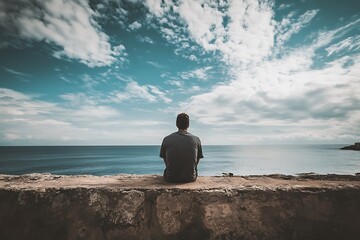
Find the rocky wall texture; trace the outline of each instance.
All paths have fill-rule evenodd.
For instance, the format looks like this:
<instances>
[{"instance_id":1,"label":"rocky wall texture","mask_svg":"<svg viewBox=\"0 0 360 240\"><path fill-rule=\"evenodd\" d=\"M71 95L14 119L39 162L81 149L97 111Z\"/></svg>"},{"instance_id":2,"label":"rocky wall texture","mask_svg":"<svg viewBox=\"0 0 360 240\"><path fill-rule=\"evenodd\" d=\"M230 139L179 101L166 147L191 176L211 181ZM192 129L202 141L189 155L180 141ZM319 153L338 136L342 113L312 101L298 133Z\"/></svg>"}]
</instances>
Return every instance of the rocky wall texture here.
<instances>
[{"instance_id":1,"label":"rocky wall texture","mask_svg":"<svg viewBox=\"0 0 360 240\"><path fill-rule=\"evenodd\" d=\"M76 177L73 183L60 187L45 179L32 180L7 176L0 178L0 239L97 239L257 239L360 239L360 183L359 178L343 180L319 180L314 184L315 180L281 179L272 183L272 177L258 177L251 186L251 180L220 178L214 180L224 182L221 187L205 185L206 179L199 185L161 185L161 177L152 177L158 184L155 188L149 180L149 186L138 184L142 187L126 187L126 181L133 184L141 180L129 178L118 186L105 184L101 186L76 184ZM60 176L57 182L62 181ZM44 181L49 183L44 185Z\"/></svg>"}]
</instances>

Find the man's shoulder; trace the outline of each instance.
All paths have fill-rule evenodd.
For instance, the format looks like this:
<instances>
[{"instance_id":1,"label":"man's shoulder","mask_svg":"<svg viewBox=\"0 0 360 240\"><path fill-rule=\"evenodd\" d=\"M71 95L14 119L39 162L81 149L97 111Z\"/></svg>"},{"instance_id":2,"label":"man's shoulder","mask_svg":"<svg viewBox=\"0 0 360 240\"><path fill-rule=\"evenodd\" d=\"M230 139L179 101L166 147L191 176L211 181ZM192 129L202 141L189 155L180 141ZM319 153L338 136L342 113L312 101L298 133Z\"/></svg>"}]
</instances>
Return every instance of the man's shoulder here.
<instances>
[{"instance_id":1,"label":"man's shoulder","mask_svg":"<svg viewBox=\"0 0 360 240\"><path fill-rule=\"evenodd\" d=\"M163 138L165 139L163 140L170 139L176 136L177 134L178 133L174 132L170 134Z\"/></svg>"},{"instance_id":2,"label":"man's shoulder","mask_svg":"<svg viewBox=\"0 0 360 240\"><path fill-rule=\"evenodd\" d=\"M191 133L188 134L191 136L196 138L200 138L199 137Z\"/></svg>"},{"instance_id":3,"label":"man's shoulder","mask_svg":"<svg viewBox=\"0 0 360 240\"><path fill-rule=\"evenodd\" d=\"M178 136L178 132L174 132L170 134L166 137L171 137Z\"/></svg>"},{"instance_id":4,"label":"man's shoulder","mask_svg":"<svg viewBox=\"0 0 360 240\"><path fill-rule=\"evenodd\" d=\"M200 142L200 138L199 137L188 132L188 134L187 135L197 141Z\"/></svg>"}]
</instances>

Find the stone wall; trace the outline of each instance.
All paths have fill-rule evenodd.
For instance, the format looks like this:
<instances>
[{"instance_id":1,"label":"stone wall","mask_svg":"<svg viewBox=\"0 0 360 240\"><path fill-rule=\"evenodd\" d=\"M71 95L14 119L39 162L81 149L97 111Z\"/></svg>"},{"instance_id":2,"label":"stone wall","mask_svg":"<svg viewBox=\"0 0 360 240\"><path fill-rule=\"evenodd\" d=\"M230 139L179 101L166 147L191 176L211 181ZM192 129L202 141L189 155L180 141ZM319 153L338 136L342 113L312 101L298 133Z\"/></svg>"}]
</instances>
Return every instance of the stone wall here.
<instances>
[{"instance_id":1,"label":"stone wall","mask_svg":"<svg viewBox=\"0 0 360 240\"><path fill-rule=\"evenodd\" d=\"M353 176L349 177L312 179L297 177L237 177L229 178L203 177L193 184L172 185L164 183L160 176L119 176L89 180L92 176L71 177L57 176L0 176L0 239L98 239L255 239L360 239L360 178Z\"/></svg>"}]
</instances>

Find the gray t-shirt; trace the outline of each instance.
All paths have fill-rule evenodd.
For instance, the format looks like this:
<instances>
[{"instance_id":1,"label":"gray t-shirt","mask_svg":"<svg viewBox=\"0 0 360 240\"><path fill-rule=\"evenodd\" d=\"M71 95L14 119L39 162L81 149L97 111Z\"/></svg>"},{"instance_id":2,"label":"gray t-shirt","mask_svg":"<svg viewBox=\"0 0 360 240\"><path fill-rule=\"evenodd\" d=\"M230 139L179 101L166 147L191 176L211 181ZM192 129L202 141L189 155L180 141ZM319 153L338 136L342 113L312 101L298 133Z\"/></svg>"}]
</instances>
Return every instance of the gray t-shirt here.
<instances>
[{"instance_id":1,"label":"gray t-shirt","mask_svg":"<svg viewBox=\"0 0 360 240\"><path fill-rule=\"evenodd\" d=\"M166 166L164 174L166 180L176 182L188 182L195 181L197 177L197 165L200 158L203 158L202 148L200 139L188 132L178 131L164 138L160 151L160 157L164 159Z\"/></svg>"}]
</instances>

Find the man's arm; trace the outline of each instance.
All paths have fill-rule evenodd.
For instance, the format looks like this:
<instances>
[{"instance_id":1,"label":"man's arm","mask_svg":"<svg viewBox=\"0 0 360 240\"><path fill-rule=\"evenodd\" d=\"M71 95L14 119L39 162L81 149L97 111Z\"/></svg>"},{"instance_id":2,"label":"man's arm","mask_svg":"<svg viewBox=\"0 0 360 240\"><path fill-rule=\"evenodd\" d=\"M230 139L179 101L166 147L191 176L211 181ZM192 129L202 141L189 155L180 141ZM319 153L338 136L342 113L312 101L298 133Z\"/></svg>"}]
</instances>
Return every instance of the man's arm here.
<instances>
[{"instance_id":1,"label":"man's arm","mask_svg":"<svg viewBox=\"0 0 360 240\"><path fill-rule=\"evenodd\" d=\"M159 154L162 159L163 157L163 159L166 164L166 149L164 140L163 140L160 150L160 154Z\"/></svg>"},{"instance_id":2,"label":"man's arm","mask_svg":"<svg viewBox=\"0 0 360 240\"><path fill-rule=\"evenodd\" d=\"M198 154L197 159L198 157L198 162L199 164L199 160L202 158L204 158L203 154L202 147L200 139L199 138L198 147Z\"/></svg>"}]
</instances>

